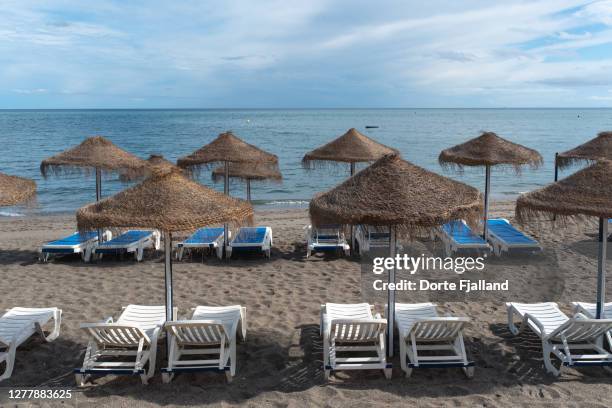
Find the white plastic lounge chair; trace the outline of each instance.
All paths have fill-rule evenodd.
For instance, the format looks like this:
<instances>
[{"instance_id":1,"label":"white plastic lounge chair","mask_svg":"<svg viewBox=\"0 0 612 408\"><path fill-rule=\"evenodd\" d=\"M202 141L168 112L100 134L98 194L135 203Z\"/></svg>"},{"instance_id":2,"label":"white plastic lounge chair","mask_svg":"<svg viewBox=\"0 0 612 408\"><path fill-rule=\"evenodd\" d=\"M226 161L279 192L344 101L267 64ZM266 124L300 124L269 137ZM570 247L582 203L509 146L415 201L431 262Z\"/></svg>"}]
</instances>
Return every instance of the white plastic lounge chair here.
<instances>
[{"instance_id":1,"label":"white plastic lounge chair","mask_svg":"<svg viewBox=\"0 0 612 408\"><path fill-rule=\"evenodd\" d=\"M227 380L231 382L236 372L236 350L237 334L239 334L243 341L246 340L246 308L238 305L221 307L201 306L196 307L190 320L173 321L165 323L165 329L168 334L170 345L168 360L168 367L162 369L162 376L163 382L167 383L171 381L175 373L182 372L209 371L218 371L225 372ZM182 360L181 357L189 357Z\"/></svg>"},{"instance_id":2,"label":"white plastic lounge chair","mask_svg":"<svg viewBox=\"0 0 612 408\"><path fill-rule=\"evenodd\" d=\"M517 336L527 325L541 338L543 350L544 362L546 370L556 376L560 375L563 366L612 366L612 354L603 347L603 337L607 341L608 347L612 347L612 342L609 332L612 328L612 319L591 319L582 314L570 318L559 309L555 302L530 304L516 303L507 303L508 323L510 331ZM551 360L551 354L560 359L560 368L555 367ZM514 322L515 315L523 321L518 329ZM595 354L584 354L583 350L595 351ZM572 354L575 350L580 350L580 354Z\"/></svg>"},{"instance_id":3,"label":"white plastic lounge chair","mask_svg":"<svg viewBox=\"0 0 612 408\"><path fill-rule=\"evenodd\" d=\"M160 233L156 230L130 230L111 240L98 245L94 250L95 254L101 256L104 254L118 254L133 253L138 262L142 261L145 248L151 248L160 249Z\"/></svg>"},{"instance_id":4,"label":"white plastic lounge chair","mask_svg":"<svg viewBox=\"0 0 612 408\"><path fill-rule=\"evenodd\" d=\"M218 258L222 260L223 252L223 238L224 230L222 227L218 228L211 228L205 227L197 230L185 240L177 244L177 257L179 261L182 260L185 250L198 249L206 249L215 250ZM231 232L228 231L229 236L227 237L231 238Z\"/></svg>"},{"instance_id":5,"label":"white plastic lounge chair","mask_svg":"<svg viewBox=\"0 0 612 408\"><path fill-rule=\"evenodd\" d=\"M435 304L429 303L411 304L395 303L395 320L399 334L401 367L407 378L411 376L413 368L447 368L456 367L461 368L468 378L472 378L474 374L474 363L468 359L463 338L463 331L470 320L465 317L439 316Z\"/></svg>"},{"instance_id":6,"label":"white plastic lounge chair","mask_svg":"<svg viewBox=\"0 0 612 408\"><path fill-rule=\"evenodd\" d=\"M387 321L378 314L372 315L372 306L366 303L356 304L342 304L328 303L321 306L321 333L323 337L324 371L327 380L333 370L345 370L379 369L383 371L386 378L391 378L392 364L387 362L386 357L385 344Z\"/></svg>"},{"instance_id":7,"label":"white plastic lounge chair","mask_svg":"<svg viewBox=\"0 0 612 408\"><path fill-rule=\"evenodd\" d=\"M43 245L40 251L41 252L40 259L43 262L47 262L51 255L62 255L78 253L85 262L89 262L93 251L98 243L98 236L97 231L89 231L83 233L77 232L61 239L49 242ZM112 239L112 233L108 231L103 232L104 240L107 241Z\"/></svg>"},{"instance_id":8,"label":"white plastic lounge chair","mask_svg":"<svg viewBox=\"0 0 612 408\"><path fill-rule=\"evenodd\" d=\"M272 229L269 227L242 227L231 241L229 245L226 249L227 257L230 258L233 251L254 251L263 252L268 259L271 255L271 248L273 244L272 235Z\"/></svg>"},{"instance_id":9,"label":"white plastic lounge chair","mask_svg":"<svg viewBox=\"0 0 612 408\"><path fill-rule=\"evenodd\" d=\"M388 248L390 236L389 228L385 226L358 225L355 229L355 234L356 250L360 253L366 252L373 248ZM398 249L401 247L398 243Z\"/></svg>"},{"instance_id":10,"label":"white plastic lounge chair","mask_svg":"<svg viewBox=\"0 0 612 408\"><path fill-rule=\"evenodd\" d=\"M596 313L597 307L595 303L575 302L571 302L575 309L575 313L581 313L585 315L590 318L596 318ZM612 302L608 303L604 303L603 317L607 319L612 319Z\"/></svg>"},{"instance_id":11,"label":"white plastic lounge chair","mask_svg":"<svg viewBox=\"0 0 612 408\"><path fill-rule=\"evenodd\" d=\"M480 236L474 233L470 227L462 220L456 220L445 224L435 231L435 235L441 240L444 245L446 257L450 257L455 252L459 250L469 250L490 251L491 249L490 245Z\"/></svg>"},{"instance_id":12,"label":"white plastic lounge chair","mask_svg":"<svg viewBox=\"0 0 612 408\"><path fill-rule=\"evenodd\" d=\"M335 252L342 251L346 256L350 255L350 247L346 240L344 234L341 230L340 226L336 225L322 226L314 228L310 225L305 227L306 231L307 249L307 259L314 252Z\"/></svg>"},{"instance_id":13,"label":"white plastic lounge chair","mask_svg":"<svg viewBox=\"0 0 612 408\"><path fill-rule=\"evenodd\" d=\"M7 379L11 377L14 366L15 357L17 348L34 334L39 333L44 341L50 342L56 339L60 335L61 317L62 311L57 308L30 308L16 307L8 310L0 319L0 363L5 362L5 368L0 377L0 381ZM43 328L51 319L55 320L53 329L49 334L45 334Z\"/></svg>"},{"instance_id":14,"label":"white plastic lounge chair","mask_svg":"<svg viewBox=\"0 0 612 408\"><path fill-rule=\"evenodd\" d=\"M75 378L78 386L83 386L90 375L106 375L110 374L123 375L139 375L143 384L147 384L149 379L153 376L155 369L157 345L161 330L166 319L165 306L153 306L131 305L124 308L119 318L114 322L111 316L102 322L82 324L81 328L90 336L82 367L75 369Z\"/></svg>"},{"instance_id":15,"label":"white plastic lounge chair","mask_svg":"<svg viewBox=\"0 0 612 408\"><path fill-rule=\"evenodd\" d=\"M534 251L541 251L542 249L538 242L512 226L507 219L500 218L498 219L491 219L487 221L488 231L487 238L493 247L494 253L496 256L500 256L503 252L507 252L512 249L530 249Z\"/></svg>"}]
</instances>

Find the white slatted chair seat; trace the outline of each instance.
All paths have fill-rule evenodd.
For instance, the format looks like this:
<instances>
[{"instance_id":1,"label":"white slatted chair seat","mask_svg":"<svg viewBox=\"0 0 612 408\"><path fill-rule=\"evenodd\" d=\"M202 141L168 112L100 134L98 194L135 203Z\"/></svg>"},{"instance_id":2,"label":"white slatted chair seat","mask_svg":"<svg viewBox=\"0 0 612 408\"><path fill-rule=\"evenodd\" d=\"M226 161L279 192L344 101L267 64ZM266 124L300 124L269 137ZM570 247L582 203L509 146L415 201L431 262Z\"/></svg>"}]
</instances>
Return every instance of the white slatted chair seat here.
<instances>
[{"instance_id":1,"label":"white slatted chair seat","mask_svg":"<svg viewBox=\"0 0 612 408\"><path fill-rule=\"evenodd\" d=\"M0 319L0 349L4 349L0 354L0 364L5 363L5 369L0 375L0 381L10 378L12 374L17 347L26 341L35 333L39 333L44 341L50 342L56 339L60 335L61 319L61 310L57 308L32 308L16 307L8 310ZM52 330L49 334L44 333L43 328L52 318L54 321L54 326Z\"/></svg>"},{"instance_id":2,"label":"white slatted chair seat","mask_svg":"<svg viewBox=\"0 0 612 408\"><path fill-rule=\"evenodd\" d=\"M372 306L366 303L354 304L346 304L328 303L321 306L321 333L323 337L324 349L324 371L326 380L333 370L374 369L382 369L388 379L391 375L391 365L387 363L385 349L385 333L388 322L379 315L373 316L372 311ZM339 353L348 355L339 357Z\"/></svg>"},{"instance_id":3,"label":"white slatted chair seat","mask_svg":"<svg viewBox=\"0 0 612 408\"><path fill-rule=\"evenodd\" d=\"M549 302L535 304L507 303L509 330L517 336L525 327L529 327L541 338L544 356L544 363L547 371L557 376L561 373L563 366L599 365L606 367L612 366L612 354L602 346L605 338L608 348L612 347L612 338L609 333L612 328L612 319L591 319L580 313L571 319L559 309L556 303ZM551 359L551 355L557 357L561 363L559 368L555 367ZM521 321L520 327L515 326L514 317L519 317ZM594 350L596 354L588 354L582 350ZM572 350L580 350L580 354L572 354Z\"/></svg>"},{"instance_id":4,"label":"white slatted chair seat","mask_svg":"<svg viewBox=\"0 0 612 408\"><path fill-rule=\"evenodd\" d=\"M82 367L75 369L75 378L78 386L83 386L91 374L116 374L139 375L144 385L154 374L158 338L166 318L166 311L165 306L127 305L115 322L111 317L100 323L88 323L80 325L90 338L85 355ZM120 357L123 361L115 361Z\"/></svg>"},{"instance_id":5,"label":"white slatted chair seat","mask_svg":"<svg viewBox=\"0 0 612 408\"><path fill-rule=\"evenodd\" d=\"M470 379L474 373L474 364L468 360L463 338L463 329L469 323L469 319L464 317L440 317L435 304L431 303L405 304L396 302L395 309L395 319L400 337L400 360L402 369L408 378L412 373L412 369L416 367L433 368L460 367Z\"/></svg>"},{"instance_id":6,"label":"white slatted chair seat","mask_svg":"<svg viewBox=\"0 0 612 408\"><path fill-rule=\"evenodd\" d=\"M165 329L168 333L170 348L167 368L162 369L162 377L164 382L170 382L175 373L185 371L202 371L215 370L225 372L229 382L235 376L236 368L236 349L237 335L246 340L246 308L238 305L217 307L213 306L200 306L196 307L190 320L171 321L165 324ZM189 359L182 359L183 356L189 356ZM200 359L194 359L197 355Z\"/></svg>"}]
</instances>

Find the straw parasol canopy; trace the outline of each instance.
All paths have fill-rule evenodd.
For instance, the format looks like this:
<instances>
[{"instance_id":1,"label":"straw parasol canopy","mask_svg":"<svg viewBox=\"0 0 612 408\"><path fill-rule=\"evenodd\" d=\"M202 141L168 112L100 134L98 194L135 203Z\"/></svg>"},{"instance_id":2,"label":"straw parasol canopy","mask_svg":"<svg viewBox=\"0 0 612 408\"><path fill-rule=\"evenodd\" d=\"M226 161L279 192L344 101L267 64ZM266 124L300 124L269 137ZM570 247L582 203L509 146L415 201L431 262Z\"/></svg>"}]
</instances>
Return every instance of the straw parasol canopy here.
<instances>
[{"instance_id":1,"label":"straw parasol canopy","mask_svg":"<svg viewBox=\"0 0 612 408\"><path fill-rule=\"evenodd\" d=\"M562 218L575 218L583 216L591 216L601 218L612 218L612 162L604 160L596 163L571 175L564 179L540 189L521 195L516 204L516 215L518 220L523 222L538 215L554 214Z\"/></svg>"},{"instance_id":2,"label":"straw parasol canopy","mask_svg":"<svg viewBox=\"0 0 612 408\"><path fill-rule=\"evenodd\" d=\"M256 163L275 167L278 163L278 157L255 146L245 142L236 136L230 131L219 134L216 139L189 155L179 159L177 163L180 168L197 168L202 166L206 167L215 164L224 162L239 163Z\"/></svg>"},{"instance_id":3,"label":"straw parasol canopy","mask_svg":"<svg viewBox=\"0 0 612 408\"><path fill-rule=\"evenodd\" d=\"M460 169L464 166L492 166L505 165L512 166L518 171L521 166L528 165L536 168L542 165L543 159L539 152L521 145L509 141L499 136L493 132L483 132L481 135L466 142L442 151L439 156L439 163L444 167L456 167Z\"/></svg>"},{"instance_id":4,"label":"straw parasol canopy","mask_svg":"<svg viewBox=\"0 0 612 408\"><path fill-rule=\"evenodd\" d=\"M123 150L114 144L109 140L101 136L94 136L86 139L78 145L63 152L42 161L40 167L41 173L45 178L50 173L69 173L96 170L107 172L113 172L120 171L126 176L130 178L134 178L142 176L147 173L148 167L147 163L136 156Z\"/></svg>"},{"instance_id":5,"label":"straw parasol canopy","mask_svg":"<svg viewBox=\"0 0 612 408\"><path fill-rule=\"evenodd\" d=\"M415 233L427 232L436 227L452 220L463 219L470 223L475 224L483 210L482 197L477 189L434 173L401 159L397 154L384 156L373 164L326 193L316 195L311 202L309 209L311 219L315 225L334 224L365 224L377 226L395 226L411 235Z\"/></svg>"},{"instance_id":6,"label":"straw parasol canopy","mask_svg":"<svg viewBox=\"0 0 612 408\"><path fill-rule=\"evenodd\" d=\"M25 178L0 173L0 206L13 206L28 200L32 198L36 191L36 183L32 180Z\"/></svg>"},{"instance_id":7,"label":"straw parasol canopy","mask_svg":"<svg viewBox=\"0 0 612 408\"><path fill-rule=\"evenodd\" d=\"M529 219L544 215L554 215L563 219L580 218L586 216L599 217L599 246L596 307L596 317L602 319L605 300L606 261L608 226L608 221L612 216L612 166L612 161L602 160L559 181L542 188L520 196L516 204L516 214L518 222L525 222Z\"/></svg>"},{"instance_id":8,"label":"straw parasol canopy","mask_svg":"<svg viewBox=\"0 0 612 408\"><path fill-rule=\"evenodd\" d=\"M604 132L600 132L595 138L568 151L556 154L556 165L562 169L569 167L580 162L586 162L588 163L603 159L612 160L612 131L608 131Z\"/></svg>"},{"instance_id":9,"label":"straw parasol canopy","mask_svg":"<svg viewBox=\"0 0 612 408\"><path fill-rule=\"evenodd\" d=\"M145 160L149 163L150 167L157 167L169 169L176 169L178 168L175 164L168 160L163 157L163 155L155 154L151 154L148 159Z\"/></svg>"},{"instance_id":10,"label":"straw parasol canopy","mask_svg":"<svg viewBox=\"0 0 612 408\"><path fill-rule=\"evenodd\" d=\"M351 128L346 133L334 140L308 153L306 153L302 160L303 166L308 169L328 165L332 162L343 162L347 163L370 162L376 161L383 156L389 154L398 153L397 150L377 142L359 132L355 129Z\"/></svg>"},{"instance_id":11,"label":"straw parasol canopy","mask_svg":"<svg viewBox=\"0 0 612 408\"><path fill-rule=\"evenodd\" d=\"M232 163L228 166L229 170L229 177L247 180L255 180L260 181L267 180L279 182L282 180L282 175L279 170L268 166L248 163ZM216 182L224 180L225 174L225 166L221 166L213 170L212 175L212 179Z\"/></svg>"},{"instance_id":12,"label":"straw parasol canopy","mask_svg":"<svg viewBox=\"0 0 612 408\"><path fill-rule=\"evenodd\" d=\"M168 232L189 231L208 225L228 222L239 224L245 221L249 222L253 215L253 209L248 203L219 193L187 178L178 170L161 169L157 168L150 177L138 185L123 191L102 201L85 206L77 212L77 222L79 230L88 230L107 227L153 228Z\"/></svg>"}]
</instances>

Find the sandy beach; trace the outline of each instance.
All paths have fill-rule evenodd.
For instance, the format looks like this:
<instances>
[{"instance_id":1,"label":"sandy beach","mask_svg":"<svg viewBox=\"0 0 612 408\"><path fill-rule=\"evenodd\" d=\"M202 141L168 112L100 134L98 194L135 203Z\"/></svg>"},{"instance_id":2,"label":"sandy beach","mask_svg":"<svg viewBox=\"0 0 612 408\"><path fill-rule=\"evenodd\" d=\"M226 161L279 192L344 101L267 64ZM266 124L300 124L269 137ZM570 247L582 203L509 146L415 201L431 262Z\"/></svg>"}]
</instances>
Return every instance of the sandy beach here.
<instances>
[{"instance_id":1,"label":"sandy beach","mask_svg":"<svg viewBox=\"0 0 612 408\"><path fill-rule=\"evenodd\" d=\"M136 378L107 376L82 389L75 389L72 370L81 365L87 339L79 329L79 323L97 321L109 316L118 316L122 306L129 304L164 304L163 253L148 253L144 262L108 258L93 264L85 264L77 258L65 258L44 264L37 262L39 245L75 230L74 216L45 216L0 219L0 307L5 308L16 306L57 306L63 310L61 337L48 345L34 337L18 349L13 377L1 384L2 403L6 403L7 389L27 387L58 387L74 389L75 397L63 405L94 406L184 406L192 405L286 407L334 406L340 407L399 406L447 407L461 406L513 407L554 406L608 407L612 393L612 376L601 368L566 369L559 379L547 374L542 366L541 343L530 331L513 338L507 327L504 301L558 301L565 312L571 313L571 301L594 301L597 254L594 222L579 222L555 227L544 221L520 227L539 241L545 249L541 254L490 259L489 277L509 278L512 289L507 294L439 302L442 312L472 318L472 323L466 335L467 346L477 366L474 380L467 379L457 369L415 370L411 378L404 378L395 355L393 379L387 381L380 371L336 373L327 384L322 373L322 347L319 335L319 306L326 302L375 302L382 311L385 297L369 298L367 278L358 258L316 257L306 260L303 226L309 223L306 209L256 212L256 224L271 226L275 235L271 261L258 257L243 257L226 262L197 255L174 265L175 304L184 318L195 305L246 305L248 317L248 340L238 346L238 373L232 384L226 384L224 375L208 373L179 375L171 384L163 384L158 373L147 387ZM495 202L491 214L513 219L514 203ZM164 366L165 348L159 347L158 368ZM403 292L397 301L418 301Z\"/></svg>"}]
</instances>

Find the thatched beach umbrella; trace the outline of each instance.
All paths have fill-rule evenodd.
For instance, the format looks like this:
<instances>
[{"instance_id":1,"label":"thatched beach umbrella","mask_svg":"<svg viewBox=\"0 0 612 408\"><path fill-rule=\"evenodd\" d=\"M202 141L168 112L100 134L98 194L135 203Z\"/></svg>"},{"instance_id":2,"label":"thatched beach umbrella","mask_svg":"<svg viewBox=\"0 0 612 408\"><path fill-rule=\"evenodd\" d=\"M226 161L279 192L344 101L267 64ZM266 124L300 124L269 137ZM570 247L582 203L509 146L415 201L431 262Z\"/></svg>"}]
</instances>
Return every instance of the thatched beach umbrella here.
<instances>
[{"instance_id":1,"label":"thatched beach umbrella","mask_svg":"<svg viewBox=\"0 0 612 408\"><path fill-rule=\"evenodd\" d=\"M280 182L282 179L282 174L278 169L263 165L244 163L232 163L228 165L229 177L244 180L246 184L246 191L247 201L251 202L251 181L267 181ZM213 181L217 182L225 179L225 166L221 166L213 170L212 177Z\"/></svg>"},{"instance_id":2,"label":"thatched beach umbrella","mask_svg":"<svg viewBox=\"0 0 612 408\"><path fill-rule=\"evenodd\" d=\"M62 173L95 172L96 182L96 201L101 200L101 184L102 172L120 172L125 178L129 179L145 175L148 169L147 163L134 155L123 150L102 136L94 136L86 139L78 145L42 161L40 167L42 175L46 178L49 173L62 174ZM99 230L98 236L101 241L103 236Z\"/></svg>"},{"instance_id":3,"label":"thatched beach umbrella","mask_svg":"<svg viewBox=\"0 0 612 408\"><path fill-rule=\"evenodd\" d=\"M230 163L246 163L255 164L277 168L278 164L278 157L255 146L245 142L236 136L230 131L221 134L211 142L187 156L180 158L177 162L179 167L187 169L197 169L201 167L209 167L223 162L225 169L224 193L229 196L229 173L228 168ZM227 225L224 225L224 253L228 240L228 230Z\"/></svg>"},{"instance_id":4,"label":"thatched beach umbrella","mask_svg":"<svg viewBox=\"0 0 612 408\"><path fill-rule=\"evenodd\" d=\"M25 178L0 173L0 206L12 206L27 201L33 197L36 191L36 183L32 180Z\"/></svg>"},{"instance_id":5,"label":"thatched beach umbrella","mask_svg":"<svg viewBox=\"0 0 612 408\"><path fill-rule=\"evenodd\" d=\"M330 142L312 151L305 154L302 160L303 166L308 169L326 165L332 162L342 162L350 164L350 172L351 176L355 174L355 164L362 162L372 162L377 160L383 156L389 154L398 153L397 150L377 142L359 132L355 128L351 128L346 133Z\"/></svg>"},{"instance_id":6,"label":"thatched beach umbrella","mask_svg":"<svg viewBox=\"0 0 612 408\"><path fill-rule=\"evenodd\" d=\"M315 196L311 201L309 209L311 219L314 225L321 225L336 223L352 225L363 224L378 226L388 226L390 230L389 257L395 257L396 247L396 237L398 232L412 236L430 232L437 227L453 220L463 219L472 224L476 222L482 212L482 200L480 192L472 187L429 171L401 159L398 154L385 156L368 167L329 191ZM393 290L388 290L388 351L392 356L395 295ZM389 273L389 283L395 283L395 267Z\"/></svg>"},{"instance_id":7,"label":"thatched beach umbrella","mask_svg":"<svg viewBox=\"0 0 612 408\"><path fill-rule=\"evenodd\" d=\"M535 169L543 164L543 158L537 151L509 141L500 137L496 134L492 132L483 132L481 135L466 142L442 151L439 156L439 163L444 167L456 167L461 170L465 166L485 166L486 170L484 215L483 232L483 238L487 240L487 224L489 205L490 186L491 166L512 166L518 174L522 166L528 165Z\"/></svg>"},{"instance_id":8,"label":"thatched beach umbrella","mask_svg":"<svg viewBox=\"0 0 612 408\"><path fill-rule=\"evenodd\" d=\"M322 146L312 151L305 154L302 160L302 164L305 168L310 169L321 166L329 165L331 163L350 163L350 175L353 176L356 170L356 163L369 162L373 162L388 154L400 153L397 150L377 142L361 133L353 127L341 136ZM351 251L354 251L355 241L354 227L351 225Z\"/></svg>"},{"instance_id":9,"label":"thatched beach umbrella","mask_svg":"<svg viewBox=\"0 0 612 408\"><path fill-rule=\"evenodd\" d=\"M612 160L612 131L605 132L601 132L594 138L570 150L560 153L555 153L555 181L558 181L558 170L568 168L576 164L583 163L591 163L603 159Z\"/></svg>"},{"instance_id":10,"label":"thatched beach umbrella","mask_svg":"<svg viewBox=\"0 0 612 408\"><path fill-rule=\"evenodd\" d=\"M163 155L155 154L151 154L145 161L151 170L158 168L166 169L170 170L175 169L182 170L175 165L175 164L168 160L163 157ZM121 181L126 182L133 178L128 174L124 174L122 173L119 177Z\"/></svg>"},{"instance_id":11,"label":"thatched beach umbrella","mask_svg":"<svg viewBox=\"0 0 612 408\"><path fill-rule=\"evenodd\" d=\"M540 189L521 195L516 204L516 215L519 222L524 222L541 214L551 214L561 218L580 218L586 216L599 218L599 248L597 298L597 318L601 318L605 295L605 271L608 225L608 219L612 217L612 162L603 160L573 174L566 178Z\"/></svg>"},{"instance_id":12,"label":"thatched beach umbrella","mask_svg":"<svg viewBox=\"0 0 612 408\"><path fill-rule=\"evenodd\" d=\"M252 207L246 202L224 195L187 178L179 170L155 169L151 177L137 185L96 203L90 204L78 210L77 215L78 230L89 230L109 227L122 228L151 228L161 230L164 237L167 319L172 317L172 234L181 231L192 231L198 228L218 223L240 223L250 220L253 214Z\"/></svg>"}]
</instances>

